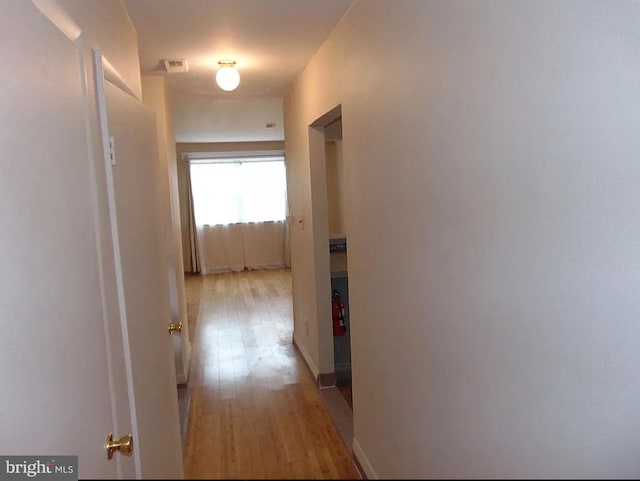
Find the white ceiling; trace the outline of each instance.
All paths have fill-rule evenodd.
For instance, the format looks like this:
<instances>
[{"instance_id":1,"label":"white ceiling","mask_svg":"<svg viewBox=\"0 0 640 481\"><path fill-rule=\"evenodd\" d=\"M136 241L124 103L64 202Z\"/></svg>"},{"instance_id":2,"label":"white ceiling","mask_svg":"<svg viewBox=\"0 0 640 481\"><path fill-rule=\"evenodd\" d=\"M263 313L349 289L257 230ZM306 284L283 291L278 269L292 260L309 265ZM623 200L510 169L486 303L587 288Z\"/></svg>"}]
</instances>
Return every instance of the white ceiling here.
<instances>
[{"instance_id":1,"label":"white ceiling","mask_svg":"<svg viewBox=\"0 0 640 481\"><path fill-rule=\"evenodd\" d=\"M173 101L177 142L209 142L255 140L284 140L282 99L295 76L301 71L351 5L354 0L122 0L138 33L139 49L142 75L162 75L166 77ZM234 92L224 92L216 86L214 77L220 60L234 59L241 76L240 86ZM190 72L167 74L161 61L166 58L187 59ZM266 123L276 123L276 128L265 128Z\"/></svg>"}]
</instances>

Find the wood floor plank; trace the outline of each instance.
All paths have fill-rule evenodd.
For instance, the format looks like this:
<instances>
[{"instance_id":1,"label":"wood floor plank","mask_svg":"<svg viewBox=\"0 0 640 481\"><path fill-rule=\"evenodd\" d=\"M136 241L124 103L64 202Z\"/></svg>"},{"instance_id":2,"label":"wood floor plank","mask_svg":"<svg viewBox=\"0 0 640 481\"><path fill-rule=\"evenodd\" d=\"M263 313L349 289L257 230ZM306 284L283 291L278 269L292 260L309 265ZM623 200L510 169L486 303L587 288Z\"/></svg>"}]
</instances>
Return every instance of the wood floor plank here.
<instances>
[{"instance_id":1,"label":"wood floor plank","mask_svg":"<svg viewBox=\"0 0 640 481\"><path fill-rule=\"evenodd\" d=\"M191 405L185 447L185 477L192 479L361 479L350 454L323 403L321 396L300 354L292 345L292 312L290 271L283 269L186 277L188 310L192 341L192 359L188 387L191 391Z\"/></svg>"}]
</instances>

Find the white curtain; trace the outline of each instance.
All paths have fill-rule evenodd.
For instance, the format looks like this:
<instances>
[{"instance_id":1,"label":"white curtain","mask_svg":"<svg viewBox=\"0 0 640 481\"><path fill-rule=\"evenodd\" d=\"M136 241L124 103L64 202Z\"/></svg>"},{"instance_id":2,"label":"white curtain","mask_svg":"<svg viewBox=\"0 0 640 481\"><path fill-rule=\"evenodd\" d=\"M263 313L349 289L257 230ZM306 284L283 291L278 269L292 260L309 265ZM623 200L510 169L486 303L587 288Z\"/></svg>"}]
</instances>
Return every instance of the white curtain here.
<instances>
[{"instance_id":1,"label":"white curtain","mask_svg":"<svg viewBox=\"0 0 640 481\"><path fill-rule=\"evenodd\" d=\"M285 255L285 222L279 221L241 224L241 223L211 226L202 226L202 233L204 249L204 254L201 260L204 273L215 273L229 271L241 271L245 269L269 269L282 268L286 266Z\"/></svg>"},{"instance_id":2,"label":"white curtain","mask_svg":"<svg viewBox=\"0 0 640 481\"><path fill-rule=\"evenodd\" d=\"M269 269L286 267L288 263L287 247L286 200L286 175L283 156L275 159L226 159L222 162L194 162L190 165L192 194L194 202L199 263L202 274L249 269Z\"/></svg>"}]
</instances>

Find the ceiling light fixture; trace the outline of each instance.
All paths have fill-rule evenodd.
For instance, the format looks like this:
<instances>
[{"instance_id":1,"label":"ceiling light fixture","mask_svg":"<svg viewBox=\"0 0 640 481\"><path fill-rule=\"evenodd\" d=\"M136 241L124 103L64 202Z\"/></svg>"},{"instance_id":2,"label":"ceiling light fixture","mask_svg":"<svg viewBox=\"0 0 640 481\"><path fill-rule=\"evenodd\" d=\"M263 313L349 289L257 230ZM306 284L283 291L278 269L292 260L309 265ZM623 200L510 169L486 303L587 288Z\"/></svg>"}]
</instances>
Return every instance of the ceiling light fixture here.
<instances>
[{"instance_id":1,"label":"ceiling light fixture","mask_svg":"<svg viewBox=\"0 0 640 481\"><path fill-rule=\"evenodd\" d=\"M240 76L238 71L235 67L236 62L230 60L218 61L220 67L216 74L216 82L220 88L226 91L232 91L236 89L240 81Z\"/></svg>"}]
</instances>

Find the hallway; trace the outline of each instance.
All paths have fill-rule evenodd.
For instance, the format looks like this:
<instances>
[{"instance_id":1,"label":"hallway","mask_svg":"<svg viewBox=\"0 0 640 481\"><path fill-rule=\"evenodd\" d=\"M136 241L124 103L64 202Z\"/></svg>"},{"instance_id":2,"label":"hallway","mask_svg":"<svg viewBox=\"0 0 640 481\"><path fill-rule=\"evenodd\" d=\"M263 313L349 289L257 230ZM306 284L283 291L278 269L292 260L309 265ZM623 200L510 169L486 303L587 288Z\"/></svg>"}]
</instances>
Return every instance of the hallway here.
<instances>
[{"instance_id":1,"label":"hallway","mask_svg":"<svg viewBox=\"0 0 640 481\"><path fill-rule=\"evenodd\" d=\"M229 273L205 276L187 276L186 284L193 348L189 382L190 402L185 451L185 478L237 478L360 479L349 452L332 421L303 359L292 344L291 276L288 270Z\"/></svg>"}]
</instances>

